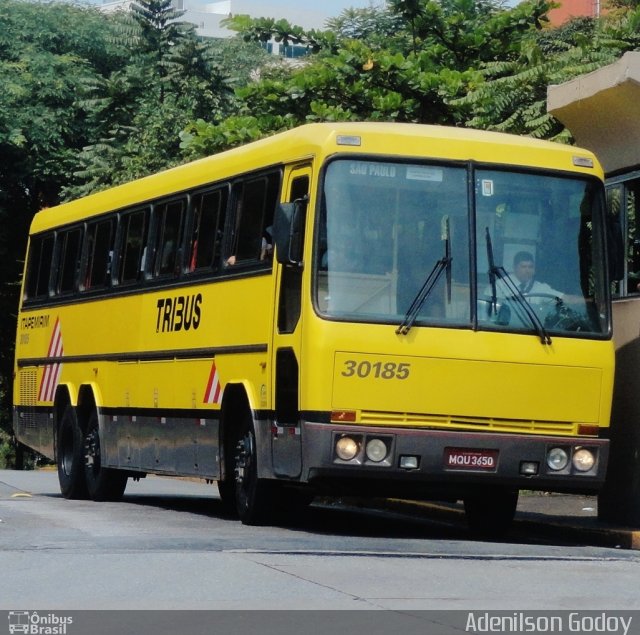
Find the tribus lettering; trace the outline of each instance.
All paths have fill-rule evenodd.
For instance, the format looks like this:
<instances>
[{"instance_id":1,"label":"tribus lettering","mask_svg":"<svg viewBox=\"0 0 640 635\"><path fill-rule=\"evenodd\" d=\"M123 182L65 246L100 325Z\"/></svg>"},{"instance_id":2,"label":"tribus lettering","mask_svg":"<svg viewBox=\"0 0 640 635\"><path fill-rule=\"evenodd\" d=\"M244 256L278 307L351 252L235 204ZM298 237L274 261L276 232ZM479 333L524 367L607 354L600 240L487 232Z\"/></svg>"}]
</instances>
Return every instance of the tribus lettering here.
<instances>
[{"instance_id":1,"label":"tribus lettering","mask_svg":"<svg viewBox=\"0 0 640 635\"><path fill-rule=\"evenodd\" d=\"M156 332L175 332L183 330L197 329L200 325L202 294L195 295L161 298L157 300L157 309Z\"/></svg>"}]
</instances>

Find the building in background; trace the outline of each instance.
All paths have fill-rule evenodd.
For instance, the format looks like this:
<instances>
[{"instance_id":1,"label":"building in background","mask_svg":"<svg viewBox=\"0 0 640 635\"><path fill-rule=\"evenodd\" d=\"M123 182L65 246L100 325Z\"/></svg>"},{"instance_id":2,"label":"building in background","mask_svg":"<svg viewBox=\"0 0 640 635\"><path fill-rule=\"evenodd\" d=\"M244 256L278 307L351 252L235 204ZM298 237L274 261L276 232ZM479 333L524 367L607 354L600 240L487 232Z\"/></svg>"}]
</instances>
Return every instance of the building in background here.
<instances>
[{"instance_id":1,"label":"building in background","mask_svg":"<svg viewBox=\"0 0 640 635\"><path fill-rule=\"evenodd\" d=\"M582 17L598 17L607 11L603 9L602 0L561 0L560 6L549 11L548 15L551 26L557 27L567 22L573 18Z\"/></svg>"},{"instance_id":2,"label":"building in background","mask_svg":"<svg viewBox=\"0 0 640 635\"><path fill-rule=\"evenodd\" d=\"M172 0L173 5L177 10L186 11L181 20L192 23L196 26L198 34L205 37L221 38L232 37L234 33L222 25L223 20L231 16L245 14L254 17L266 17L279 19L284 18L291 24L301 26L306 29L322 29L330 15L319 9L309 9L307 3L299 3L299 8L292 8L286 3L282 3L275 0L266 2L251 0L225 0L207 3L196 0ZM99 5L100 10L108 13L120 10L128 10L134 0L116 0ZM300 47L281 47L276 43L270 43L270 52L288 57L298 57L302 51L293 50Z\"/></svg>"},{"instance_id":3,"label":"building in background","mask_svg":"<svg viewBox=\"0 0 640 635\"><path fill-rule=\"evenodd\" d=\"M221 38L231 37L234 33L223 26L222 21L231 15L231 0L227 0L205 4L186 0L173 0L172 4L175 9L186 12L181 18L182 21L193 23L199 35L206 37ZM106 13L112 13L118 11L128 11L134 0L115 0L110 2L105 2L98 6L100 10Z\"/></svg>"}]
</instances>

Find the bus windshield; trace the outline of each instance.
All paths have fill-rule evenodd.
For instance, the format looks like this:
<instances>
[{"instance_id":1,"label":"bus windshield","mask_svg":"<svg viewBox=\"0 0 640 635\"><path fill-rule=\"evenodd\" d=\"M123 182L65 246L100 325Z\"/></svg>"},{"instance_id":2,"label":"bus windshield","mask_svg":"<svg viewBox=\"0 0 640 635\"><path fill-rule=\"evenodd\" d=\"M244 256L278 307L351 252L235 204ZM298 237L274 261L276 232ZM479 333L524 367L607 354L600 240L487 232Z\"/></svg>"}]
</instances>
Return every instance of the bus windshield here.
<instances>
[{"instance_id":1,"label":"bus windshield","mask_svg":"<svg viewBox=\"0 0 640 635\"><path fill-rule=\"evenodd\" d=\"M316 232L315 269L315 303L320 314L333 319L394 324L402 334L414 326L425 325L538 334L548 344L550 335L600 337L609 335L604 251L602 186L597 180L574 175L444 164L428 164L341 158L331 161L326 168L319 225Z\"/></svg>"}]
</instances>

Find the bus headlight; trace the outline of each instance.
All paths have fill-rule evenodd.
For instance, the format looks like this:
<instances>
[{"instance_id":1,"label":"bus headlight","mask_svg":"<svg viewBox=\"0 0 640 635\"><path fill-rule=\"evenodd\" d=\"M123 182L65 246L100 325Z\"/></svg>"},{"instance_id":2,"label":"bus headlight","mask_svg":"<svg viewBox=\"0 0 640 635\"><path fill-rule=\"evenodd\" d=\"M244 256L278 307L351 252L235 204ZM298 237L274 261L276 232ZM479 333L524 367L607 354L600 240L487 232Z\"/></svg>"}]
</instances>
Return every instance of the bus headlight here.
<instances>
[{"instance_id":1,"label":"bus headlight","mask_svg":"<svg viewBox=\"0 0 640 635\"><path fill-rule=\"evenodd\" d=\"M349 461L356 457L359 450L359 445L356 440L348 436L343 436L337 440L335 448L337 456L342 460Z\"/></svg>"},{"instance_id":2,"label":"bus headlight","mask_svg":"<svg viewBox=\"0 0 640 635\"><path fill-rule=\"evenodd\" d=\"M380 439L375 438L368 441L365 449L367 458L371 461L377 463L382 461L386 458L388 450L387 449L387 445Z\"/></svg>"},{"instance_id":3,"label":"bus headlight","mask_svg":"<svg viewBox=\"0 0 640 635\"><path fill-rule=\"evenodd\" d=\"M557 447L553 448L548 452L546 461L549 468L555 471L560 471L566 468L568 464L569 460L567 452L562 448Z\"/></svg>"},{"instance_id":4,"label":"bus headlight","mask_svg":"<svg viewBox=\"0 0 640 635\"><path fill-rule=\"evenodd\" d=\"M577 471L586 472L592 469L595 463L595 457L593 452L585 448L580 448L573 454L572 461L574 467Z\"/></svg>"}]
</instances>

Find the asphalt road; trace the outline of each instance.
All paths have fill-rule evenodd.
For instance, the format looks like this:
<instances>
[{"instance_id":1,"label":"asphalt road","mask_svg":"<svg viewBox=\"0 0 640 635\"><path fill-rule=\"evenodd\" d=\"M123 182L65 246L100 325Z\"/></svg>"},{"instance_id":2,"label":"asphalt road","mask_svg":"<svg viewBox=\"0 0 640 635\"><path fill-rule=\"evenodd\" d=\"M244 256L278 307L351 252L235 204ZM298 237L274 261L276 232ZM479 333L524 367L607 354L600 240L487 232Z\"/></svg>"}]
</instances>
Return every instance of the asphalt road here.
<instances>
[{"instance_id":1,"label":"asphalt road","mask_svg":"<svg viewBox=\"0 0 640 635\"><path fill-rule=\"evenodd\" d=\"M391 609L398 611L466 609L470 610L640 609L640 556L638 552L581 545L577 542L517 535L504 542L474 541L464 526L381 511L314 505L298 518L278 527L247 527L222 513L215 485L153 477L129 485L121 503L100 503L65 500L60 496L55 472L0 472L0 610L161 609Z\"/></svg>"}]
</instances>

